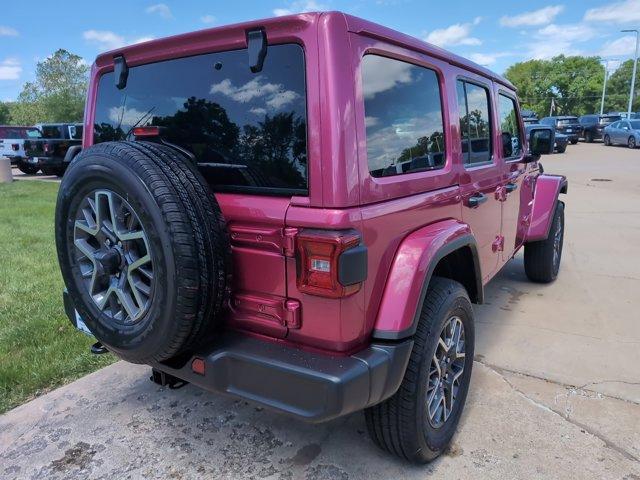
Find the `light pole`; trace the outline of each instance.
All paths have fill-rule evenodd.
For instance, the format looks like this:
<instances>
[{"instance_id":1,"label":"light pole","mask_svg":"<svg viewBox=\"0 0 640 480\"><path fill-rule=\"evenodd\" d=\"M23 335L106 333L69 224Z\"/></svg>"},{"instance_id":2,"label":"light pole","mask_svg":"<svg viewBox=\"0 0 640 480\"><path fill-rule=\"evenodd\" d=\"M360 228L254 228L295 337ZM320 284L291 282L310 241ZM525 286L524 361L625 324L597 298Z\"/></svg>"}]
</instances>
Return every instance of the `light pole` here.
<instances>
[{"instance_id":1,"label":"light pole","mask_svg":"<svg viewBox=\"0 0 640 480\"><path fill-rule=\"evenodd\" d=\"M606 91L606 87L608 75L608 62L604 60L603 64L604 68L604 78L602 95L601 102L600 111L600 115L603 115L605 97Z\"/></svg>"},{"instance_id":2,"label":"light pole","mask_svg":"<svg viewBox=\"0 0 640 480\"><path fill-rule=\"evenodd\" d=\"M636 75L638 59L640 43L640 30L636 29L626 29L621 32L634 32L636 35L635 52L631 86L628 107L628 118L631 119L631 114L634 92Z\"/></svg>"}]
</instances>

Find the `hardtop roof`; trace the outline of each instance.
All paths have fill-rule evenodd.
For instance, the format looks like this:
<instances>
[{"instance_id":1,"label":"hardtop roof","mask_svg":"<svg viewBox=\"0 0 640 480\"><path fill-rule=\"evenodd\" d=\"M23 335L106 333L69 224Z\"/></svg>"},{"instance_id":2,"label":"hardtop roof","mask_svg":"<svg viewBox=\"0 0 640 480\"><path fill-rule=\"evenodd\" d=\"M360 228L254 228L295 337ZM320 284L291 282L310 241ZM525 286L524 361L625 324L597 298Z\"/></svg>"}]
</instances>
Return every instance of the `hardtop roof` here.
<instances>
[{"instance_id":1,"label":"hardtop roof","mask_svg":"<svg viewBox=\"0 0 640 480\"><path fill-rule=\"evenodd\" d=\"M351 32L383 39L388 42L427 54L491 79L512 90L517 90L506 78L465 58L416 38L381 25L350 15L335 11L330 12L310 12L233 24L190 32L148 41L105 52L97 56L95 64L100 65L111 64L114 56L123 54L126 58L130 52L138 56L145 50L157 52L159 48L169 48L175 51L175 58L180 57L180 45L203 41L212 34L220 34L231 30L242 31L253 28L290 25L292 29L304 24L317 23L321 16L339 16L343 18L347 30Z\"/></svg>"}]
</instances>

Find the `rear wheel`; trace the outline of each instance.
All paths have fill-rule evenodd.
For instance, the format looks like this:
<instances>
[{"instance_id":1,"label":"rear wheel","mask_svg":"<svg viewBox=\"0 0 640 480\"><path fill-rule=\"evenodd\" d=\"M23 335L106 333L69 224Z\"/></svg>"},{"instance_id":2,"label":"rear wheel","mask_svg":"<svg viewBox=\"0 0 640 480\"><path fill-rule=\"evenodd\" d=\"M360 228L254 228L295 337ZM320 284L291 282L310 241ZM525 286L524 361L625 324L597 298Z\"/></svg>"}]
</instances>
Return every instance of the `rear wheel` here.
<instances>
[{"instance_id":1,"label":"rear wheel","mask_svg":"<svg viewBox=\"0 0 640 480\"><path fill-rule=\"evenodd\" d=\"M123 359L137 363L166 360L186 351L213 328L215 319L222 308L229 269L228 255L230 251L220 210L208 186L188 158L168 147L144 142L108 142L84 150L74 159L62 181L56 208L56 239L59 261L64 280L75 307L87 326L100 342Z\"/></svg>"},{"instance_id":2,"label":"rear wheel","mask_svg":"<svg viewBox=\"0 0 640 480\"><path fill-rule=\"evenodd\" d=\"M564 145L557 147L557 153L565 153L567 146L565 143Z\"/></svg>"},{"instance_id":3,"label":"rear wheel","mask_svg":"<svg viewBox=\"0 0 640 480\"><path fill-rule=\"evenodd\" d=\"M548 237L544 240L529 243L525 244L524 259L525 272L528 278L532 281L540 283L549 283L556 279L559 271L563 245L564 233L564 203L558 202L554 215Z\"/></svg>"},{"instance_id":4,"label":"rear wheel","mask_svg":"<svg viewBox=\"0 0 640 480\"><path fill-rule=\"evenodd\" d=\"M23 173L28 175L32 175L36 174L39 170L39 167L36 165L31 165L23 161L19 161L17 164L18 169Z\"/></svg>"},{"instance_id":5,"label":"rear wheel","mask_svg":"<svg viewBox=\"0 0 640 480\"><path fill-rule=\"evenodd\" d=\"M592 143L593 141L593 134L591 131L587 131L585 134L585 141L588 143Z\"/></svg>"},{"instance_id":6,"label":"rear wheel","mask_svg":"<svg viewBox=\"0 0 640 480\"><path fill-rule=\"evenodd\" d=\"M474 349L474 319L472 307L464 287L456 281L435 276L431 281L425 298L414 340L414 345L403 380L397 392L387 400L364 411L369 434L377 445L391 453L414 462L423 463L436 459L449 444L458 424L465 402L470 382Z\"/></svg>"},{"instance_id":7,"label":"rear wheel","mask_svg":"<svg viewBox=\"0 0 640 480\"><path fill-rule=\"evenodd\" d=\"M605 146L611 146L611 140L609 135L607 134L605 134L603 140Z\"/></svg>"},{"instance_id":8,"label":"rear wheel","mask_svg":"<svg viewBox=\"0 0 640 480\"><path fill-rule=\"evenodd\" d=\"M634 136L630 136L627 143L628 148L633 149L637 148L636 147L636 140Z\"/></svg>"},{"instance_id":9,"label":"rear wheel","mask_svg":"<svg viewBox=\"0 0 640 480\"><path fill-rule=\"evenodd\" d=\"M574 139L570 140L571 144L574 145L578 143L578 139Z\"/></svg>"}]
</instances>

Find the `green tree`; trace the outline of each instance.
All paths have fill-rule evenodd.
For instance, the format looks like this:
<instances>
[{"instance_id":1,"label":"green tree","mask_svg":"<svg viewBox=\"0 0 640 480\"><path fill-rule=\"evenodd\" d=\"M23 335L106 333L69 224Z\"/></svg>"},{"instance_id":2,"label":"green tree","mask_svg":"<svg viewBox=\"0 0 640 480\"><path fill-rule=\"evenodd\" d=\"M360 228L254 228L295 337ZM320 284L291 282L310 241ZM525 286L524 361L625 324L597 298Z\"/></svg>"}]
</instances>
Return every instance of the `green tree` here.
<instances>
[{"instance_id":1,"label":"green tree","mask_svg":"<svg viewBox=\"0 0 640 480\"><path fill-rule=\"evenodd\" d=\"M605 100L605 111L627 111L629 94L631 83L633 64L633 60L627 60L619 66L617 70L612 73L608 81L607 90L607 94ZM636 77L634 100L632 106L632 111L640 111L640 79Z\"/></svg>"},{"instance_id":2,"label":"green tree","mask_svg":"<svg viewBox=\"0 0 640 480\"><path fill-rule=\"evenodd\" d=\"M6 124L10 123L10 112L9 105L6 103L0 102L0 124Z\"/></svg>"},{"instance_id":3,"label":"green tree","mask_svg":"<svg viewBox=\"0 0 640 480\"><path fill-rule=\"evenodd\" d=\"M52 55L45 60L37 63L36 70L36 77L34 81L25 83L11 114L11 118L14 123L27 124L42 122L82 122L86 93L89 67L83 62L82 58L63 49L59 49Z\"/></svg>"},{"instance_id":4,"label":"green tree","mask_svg":"<svg viewBox=\"0 0 640 480\"><path fill-rule=\"evenodd\" d=\"M599 57L565 56L560 55L548 60L533 60L517 63L508 68L504 75L518 88L518 92L523 108L534 110L539 116L545 116L549 114L552 98L556 107L555 114L565 114L580 115L599 111L600 98L604 74L604 70Z\"/></svg>"}]
</instances>

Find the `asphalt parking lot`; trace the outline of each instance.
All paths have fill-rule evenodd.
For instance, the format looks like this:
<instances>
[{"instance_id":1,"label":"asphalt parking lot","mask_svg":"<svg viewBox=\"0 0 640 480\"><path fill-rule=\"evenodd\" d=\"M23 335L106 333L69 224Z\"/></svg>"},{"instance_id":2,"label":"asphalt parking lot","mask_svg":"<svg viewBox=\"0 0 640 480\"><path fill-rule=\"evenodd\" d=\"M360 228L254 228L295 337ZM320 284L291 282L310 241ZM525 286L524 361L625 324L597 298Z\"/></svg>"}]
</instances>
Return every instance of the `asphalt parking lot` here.
<instances>
[{"instance_id":1,"label":"asphalt parking lot","mask_svg":"<svg viewBox=\"0 0 640 480\"><path fill-rule=\"evenodd\" d=\"M163 389L148 381L149 367L117 363L0 416L0 478L230 478L304 479L461 478L596 478L640 480L640 254L640 151L593 144L570 145L566 154L543 158L544 170L569 176L569 194L565 196L567 225L561 274L553 285L538 285L527 282L519 254L487 288L487 304L477 307L477 347L471 389L462 421L449 453L427 466L410 466L379 451L367 437L362 414L354 414L326 424L308 425L235 399L209 394L189 386L179 390Z\"/></svg>"}]
</instances>

